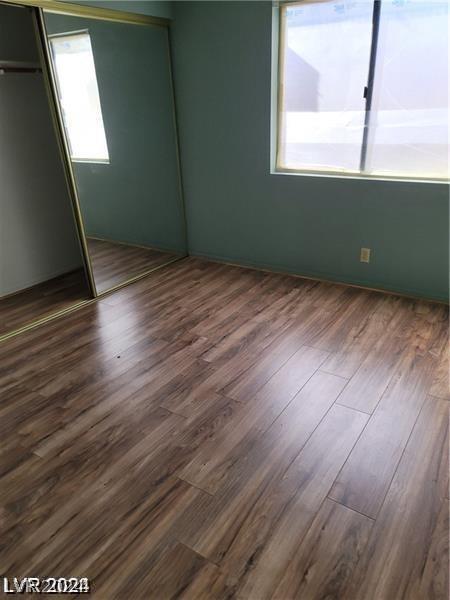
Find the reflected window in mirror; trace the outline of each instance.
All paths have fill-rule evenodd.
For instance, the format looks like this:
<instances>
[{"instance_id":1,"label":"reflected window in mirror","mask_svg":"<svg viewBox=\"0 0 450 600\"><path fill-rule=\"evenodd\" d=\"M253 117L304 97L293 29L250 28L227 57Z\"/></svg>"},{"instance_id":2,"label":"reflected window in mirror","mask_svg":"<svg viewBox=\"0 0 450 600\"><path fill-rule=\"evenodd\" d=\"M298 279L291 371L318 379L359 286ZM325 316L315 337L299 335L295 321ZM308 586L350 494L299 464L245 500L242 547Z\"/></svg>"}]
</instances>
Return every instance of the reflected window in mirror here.
<instances>
[{"instance_id":1,"label":"reflected window in mirror","mask_svg":"<svg viewBox=\"0 0 450 600\"><path fill-rule=\"evenodd\" d=\"M88 30L70 33L58 34L50 37L50 44L55 68L56 80L72 161L89 162L109 163L109 155L101 107L99 91L90 36Z\"/></svg>"}]
</instances>

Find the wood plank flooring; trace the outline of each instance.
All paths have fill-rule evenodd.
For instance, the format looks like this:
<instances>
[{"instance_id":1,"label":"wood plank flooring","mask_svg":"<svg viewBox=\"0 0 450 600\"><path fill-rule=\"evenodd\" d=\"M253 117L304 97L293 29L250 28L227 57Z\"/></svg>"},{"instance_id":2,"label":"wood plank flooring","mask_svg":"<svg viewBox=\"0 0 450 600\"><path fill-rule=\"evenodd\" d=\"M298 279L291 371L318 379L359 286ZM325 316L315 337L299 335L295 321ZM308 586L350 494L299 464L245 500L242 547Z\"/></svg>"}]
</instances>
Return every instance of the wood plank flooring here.
<instances>
[{"instance_id":1,"label":"wood plank flooring","mask_svg":"<svg viewBox=\"0 0 450 600\"><path fill-rule=\"evenodd\" d=\"M151 269L165 264L175 259L177 255L152 249L87 237L87 242L93 274L98 292L103 292Z\"/></svg>"},{"instance_id":2,"label":"wood plank flooring","mask_svg":"<svg viewBox=\"0 0 450 600\"><path fill-rule=\"evenodd\" d=\"M0 299L0 336L16 330L37 320L51 315L56 312L63 310L90 298L90 291L83 269L79 269L44 282L22 291Z\"/></svg>"},{"instance_id":3,"label":"wood plank flooring","mask_svg":"<svg viewBox=\"0 0 450 600\"><path fill-rule=\"evenodd\" d=\"M81 309L0 344L0 573L5 576L89 577L94 599L243 599L448 600L448 416L450 396L448 385L448 308L442 305L320 282L217 264L190 258L166 266L138 282Z\"/></svg>"}]
</instances>

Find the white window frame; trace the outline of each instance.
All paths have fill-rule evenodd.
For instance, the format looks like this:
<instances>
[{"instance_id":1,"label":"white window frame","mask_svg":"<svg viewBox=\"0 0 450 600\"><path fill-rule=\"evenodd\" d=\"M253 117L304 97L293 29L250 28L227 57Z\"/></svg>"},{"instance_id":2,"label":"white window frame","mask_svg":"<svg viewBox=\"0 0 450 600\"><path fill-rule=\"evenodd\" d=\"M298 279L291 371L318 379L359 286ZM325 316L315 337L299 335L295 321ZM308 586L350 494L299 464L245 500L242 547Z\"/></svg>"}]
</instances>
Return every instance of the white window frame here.
<instances>
[{"instance_id":1,"label":"white window frame","mask_svg":"<svg viewBox=\"0 0 450 600\"><path fill-rule=\"evenodd\" d=\"M391 175L366 173L361 170L355 171L346 171L323 169L295 169L282 166L280 162L283 109L283 95L284 83L283 79L284 69L283 59L286 35L286 8L302 4L302 0L273 0L272 49L273 56L272 65L272 146L271 150L272 174L284 174L305 176L388 181L417 182L440 184L450 184L450 176L441 178L434 177ZM374 2L374 14L371 53L367 85L366 112L363 141L361 151L361 166L365 164L369 120L375 68L381 0L369 0ZM308 2L321 0L307 0Z\"/></svg>"},{"instance_id":2,"label":"white window frame","mask_svg":"<svg viewBox=\"0 0 450 600\"><path fill-rule=\"evenodd\" d=\"M101 105L100 90L98 86L97 76L95 71L100 107L100 112L102 121L102 125L105 138L106 150L108 156L103 158L95 157L74 157L73 155L69 129L68 128L63 115L63 122L71 161L77 163L84 163L101 164L110 165L110 156L105 126L104 124L103 113ZM50 51L52 57L54 77L60 105L62 106L62 95L59 77L52 41L57 39L74 37L82 35L88 35L92 46L91 37L88 29L81 29L83 30L70 31L52 34L48 35ZM95 60L93 55L94 68L95 70Z\"/></svg>"}]
</instances>

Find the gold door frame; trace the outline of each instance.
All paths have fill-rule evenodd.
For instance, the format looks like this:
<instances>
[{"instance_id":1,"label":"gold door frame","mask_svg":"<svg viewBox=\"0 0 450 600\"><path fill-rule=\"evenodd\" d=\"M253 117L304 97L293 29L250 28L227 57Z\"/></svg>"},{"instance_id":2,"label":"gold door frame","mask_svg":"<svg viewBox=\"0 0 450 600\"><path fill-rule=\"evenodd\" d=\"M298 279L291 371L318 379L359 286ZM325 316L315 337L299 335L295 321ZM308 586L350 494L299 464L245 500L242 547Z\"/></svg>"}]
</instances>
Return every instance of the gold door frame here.
<instances>
[{"instance_id":1,"label":"gold door frame","mask_svg":"<svg viewBox=\"0 0 450 600\"><path fill-rule=\"evenodd\" d=\"M55 0L0 0L0 4L34 7L33 17L39 54L52 118L65 174L81 248L83 261L92 297L49 315L37 319L19 328L0 336L0 342L63 315L94 302L97 298L102 297L145 277L150 273L188 256L187 252L165 263L142 272L102 292L98 292L96 287L88 249L76 183L70 155L68 141L58 97L56 81L44 19L44 12L104 20L123 23L161 27L166 29L167 48L169 60L169 77L172 93L172 110L174 127L176 159L179 178L179 199L184 227L184 235L187 248L187 231L179 148L179 138L175 103L169 30L170 19L150 16L114 10L60 2Z\"/></svg>"},{"instance_id":2,"label":"gold door frame","mask_svg":"<svg viewBox=\"0 0 450 600\"><path fill-rule=\"evenodd\" d=\"M77 4L68 3L55 0L5 0L4 4L10 4L33 7L50 12L60 14L120 22L144 25L153 25L167 28L170 24L170 19L150 16L111 9L100 8Z\"/></svg>"},{"instance_id":3,"label":"gold door frame","mask_svg":"<svg viewBox=\"0 0 450 600\"><path fill-rule=\"evenodd\" d=\"M48 98L50 110L66 177L67 186L69 191L81 248L84 265L92 297L97 297L97 291L94 278L84 230L84 226L73 169L71 164L68 143L63 123L61 110L57 95L57 89L55 83L54 74L49 52L49 48L42 42L45 33L42 29L42 12L33 11L33 20L44 80Z\"/></svg>"}]
</instances>

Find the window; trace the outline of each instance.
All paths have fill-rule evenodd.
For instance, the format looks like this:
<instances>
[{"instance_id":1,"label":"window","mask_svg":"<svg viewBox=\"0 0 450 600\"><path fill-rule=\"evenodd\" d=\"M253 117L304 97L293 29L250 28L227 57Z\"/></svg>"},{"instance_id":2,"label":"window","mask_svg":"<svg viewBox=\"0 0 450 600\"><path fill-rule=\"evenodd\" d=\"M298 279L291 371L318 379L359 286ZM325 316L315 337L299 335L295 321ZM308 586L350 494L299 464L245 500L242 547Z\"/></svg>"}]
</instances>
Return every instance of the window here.
<instances>
[{"instance_id":1,"label":"window","mask_svg":"<svg viewBox=\"0 0 450 600\"><path fill-rule=\"evenodd\" d=\"M101 108L100 100L90 36L87 31L50 36L50 42L58 89L65 127L69 143L71 158L76 161L97 162L109 163L109 156Z\"/></svg>"},{"instance_id":2,"label":"window","mask_svg":"<svg viewBox=\"0 0 450 600\"><path fill-rule=\"evenodd\" d=\"M448 39L449 13L447 0L306 0L301 2L282 5L280 17L280 51L277 167L281 170L359 174L387 177L401 177L427 179L445 179L449 178L448 57Z\"/></svg>"}]
</instances>

